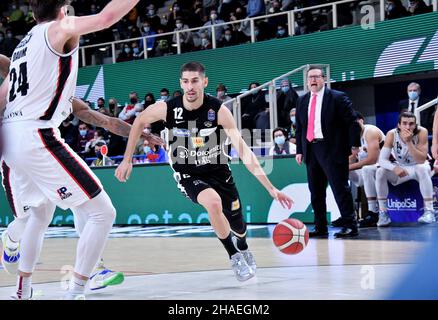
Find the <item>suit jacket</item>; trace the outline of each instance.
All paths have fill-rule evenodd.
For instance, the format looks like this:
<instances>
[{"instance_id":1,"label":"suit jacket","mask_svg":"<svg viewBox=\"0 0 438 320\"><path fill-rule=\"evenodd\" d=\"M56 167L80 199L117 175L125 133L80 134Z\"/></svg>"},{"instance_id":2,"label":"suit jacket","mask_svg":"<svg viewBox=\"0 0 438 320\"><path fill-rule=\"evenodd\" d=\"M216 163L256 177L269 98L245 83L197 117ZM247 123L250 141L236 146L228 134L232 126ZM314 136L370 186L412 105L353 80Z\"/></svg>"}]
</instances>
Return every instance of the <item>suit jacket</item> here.
<instances>
[{"instance_id":1,"label":"suit jacket","mask_svg":"<svg viewBox=\"0 0 438 320\"><path fill-rule=\"evenodd\" d=\"M432 134L433 122L434 115L435 111L435 107L430 107L420 113L420 125L428 130L428 135ZM399 112L408 111L410 107L409 103L409 99L399 101ZM419 100L417 107L419 107L430 101L430 99L424 98L424 97L420 95Z\"/></svg>"},{"instance_id":2,"label":"suit jacket","mask_svg":"<svg viewBox=\"0 0 438 320\"><path fill-rule=\"evenodd\" d=\"M361 129L354 116L351 102L347 95L343 92L338 91L325 88L322 104L321 113L321 126L325 142L329 147L329 155L332 160L340 163L344 162L348 162L348 157L351 153L351 147L356 147L360 146L360 135ZM308 119L308 109L310 97L310 92L298 98L296 110L296 134L297 154L303 154L304 160L307 163L308 140L306 139Z\"/></svg>"}]
</instances>

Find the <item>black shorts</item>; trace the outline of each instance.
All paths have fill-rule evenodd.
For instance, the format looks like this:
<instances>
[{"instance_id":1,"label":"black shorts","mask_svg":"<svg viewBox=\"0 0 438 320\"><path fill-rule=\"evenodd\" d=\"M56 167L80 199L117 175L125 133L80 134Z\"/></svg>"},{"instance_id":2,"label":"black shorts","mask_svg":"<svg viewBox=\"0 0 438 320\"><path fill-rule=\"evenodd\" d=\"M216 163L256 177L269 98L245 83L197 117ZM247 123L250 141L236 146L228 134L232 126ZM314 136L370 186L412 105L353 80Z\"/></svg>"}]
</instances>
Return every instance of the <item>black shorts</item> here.
<instances>
[{"instance_id":1,"label":"black shorts","mask_svg":"<svg viewBox=\"0 0 438 320\"><path fill-rule=\"evenodd\" d=\"M210 188L214 189L219 195L222 201L223 211L227 217L235 216L236 214L241 212L241 207L240 198L230 170L221 169L223 170L214 171L204 175L194 175L175 173L174 176L180 190L185 196L191 199L194 203L198 203L197 198L200 193L204 190Z\"/></svg>"}]
</instances>

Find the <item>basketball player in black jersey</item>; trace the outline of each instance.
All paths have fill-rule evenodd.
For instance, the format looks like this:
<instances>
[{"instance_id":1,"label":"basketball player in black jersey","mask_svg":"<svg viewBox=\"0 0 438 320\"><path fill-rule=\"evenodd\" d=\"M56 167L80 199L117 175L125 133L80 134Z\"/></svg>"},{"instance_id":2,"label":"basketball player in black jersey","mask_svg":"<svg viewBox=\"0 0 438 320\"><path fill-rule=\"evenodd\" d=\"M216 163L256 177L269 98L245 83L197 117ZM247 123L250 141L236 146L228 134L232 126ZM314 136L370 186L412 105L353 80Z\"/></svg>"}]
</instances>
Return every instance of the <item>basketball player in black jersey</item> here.
<instances>
[{"instance_id":1,"label":"basketball player in black jersey","mask_svg":"<svg viewBox=\"0 0 438 320\"><path fill-rule=\"evenodd\" d=\"M256 266L254 258L248 248L246 241L246 224L242 215L240 199L228 164L227 137L239 153L241 159L248 169L268 191L273 198L279 201L283 207L291 208L293 201L286 195L275 188L269 180L260 165L256 157L241 137L230 111L217 99L204 94L204 90L208 84L208 79L205 74L204 66L196 61L182 65L180 84L185 94L165 102L158 102L144 110L136 119L131 130L123 161L117 169L115 175L119 181L126 182L132 172L132 157L136 144L146 124L161 120L165 120L168 131L169 157L175 178L181 191L194 202L200 204L207 210L211 224L216 234L229 254L232 268L239 281L245 281L255 276Z\"/></svg>"}]
</instances>

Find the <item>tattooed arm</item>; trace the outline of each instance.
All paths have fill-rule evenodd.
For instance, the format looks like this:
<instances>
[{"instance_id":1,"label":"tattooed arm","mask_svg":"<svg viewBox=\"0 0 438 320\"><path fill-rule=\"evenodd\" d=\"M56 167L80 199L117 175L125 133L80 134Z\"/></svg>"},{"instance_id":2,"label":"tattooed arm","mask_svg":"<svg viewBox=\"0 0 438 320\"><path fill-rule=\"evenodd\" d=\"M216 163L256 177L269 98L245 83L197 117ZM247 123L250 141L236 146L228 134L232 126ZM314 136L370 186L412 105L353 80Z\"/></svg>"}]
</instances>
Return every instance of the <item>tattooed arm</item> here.
<instances>
[{"instance_id":1,"label":"tattooed arm","mask_svg":"<svg viewBox=\"0 0 438 320\"><path fill-rule=\"evenodd\" d=\"M74 98L72 103L73 107L73 114L82 121L88 124L95 126L102 127L117 135L124 137L128 137L131 129L131 125L122 120L118 118L110 117L94 110L91 110L86 103L76 98ZM141 137L149 141L153 144L163 144L162 139L152 134L143 133Z\"/></svg>"}]
</instances>

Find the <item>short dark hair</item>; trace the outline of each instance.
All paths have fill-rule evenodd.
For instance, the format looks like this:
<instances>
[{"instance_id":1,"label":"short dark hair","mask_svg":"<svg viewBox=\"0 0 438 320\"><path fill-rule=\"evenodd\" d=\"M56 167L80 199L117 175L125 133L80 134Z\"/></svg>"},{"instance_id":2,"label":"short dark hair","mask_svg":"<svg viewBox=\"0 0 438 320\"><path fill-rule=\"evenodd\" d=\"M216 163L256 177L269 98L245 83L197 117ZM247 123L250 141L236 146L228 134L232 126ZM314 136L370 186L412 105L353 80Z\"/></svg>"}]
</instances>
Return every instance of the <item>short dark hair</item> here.
<instances>
[{"instance_id":1,"label":"short dark hair","mask_svg":"<svg viewBox=\"0 0 438 320\"><path fill-rule=\"evenodd\" d=\"M180 72L180 76L182 76L182 73L187 71L192 72L198 72L201 74L205 75L205 69L204 65L198 62L187 62L189 63L185 63L181 68Z\"/></svg>"},{"instance_id":2,"label":"short dark hair","mask_svg":"<svg viewBox=\"0 0 438 320\"><path fill-rule=\"evenodd\" d=\"M273 140L275 137L275 133L279 131L281 131L286 138L287 138L288 135L286 130L285 129L281 127L278 127L274 129L272 133Z\"/></svg>"},{"instance_id":3,"label":"short dark hair","mask_svg":"<svg viewBox=\"0 0 438 320\"><path fill-rule=\"evenodd\" d=\"M69 4L71 2L68 0L30 0L29 3L35 18L37 22L51 21L56 19L60 9L64 6Z\"/></svg>"},{"instance_id":4,"label":"short dark hair","mask_svg":"<svg viewBox=\"0 0 438 320\"><path fill-rule=\"evenodd\" d=\"M307 69L307 74L312 70L320 70L323 77L325 77L325 73L323 68L318 66L310 66L308 70Z\"/></svg>"},{"instance_id":5,"label":"short dark hair","mask_svg":"<svg viewBox=\"0 0 438 320\"><path fill-rule=\"evenodd\" d=\"M162 92L167 92L165 93L169 94L169 90L167 88L163 88L160 90L160 94Z\"/></svg>"},{"instance_id":6,"label":"short dark hair","mask_svg":"<svg viewBox=\"0 0 438 320\"><path fill-rule=\"evenodd\" d=\"M363 114L356 110L354 112L354 116L356 119L357 120L365 120L364 116L363 115Z\"/></svg>"},{"instance_id":7,"label":"short dark hair","mask_svg":"<svg viewBox=\"0 0 438 320\"><path fill-rule=\"evenodd\" d=\"M399 114L398 123L399 124L401 124L401 119L404 118L414 118L415 123L416 121L416 117L414 113L406 111L407 112L402 112Z\"/></svg>"}]
</instances>

